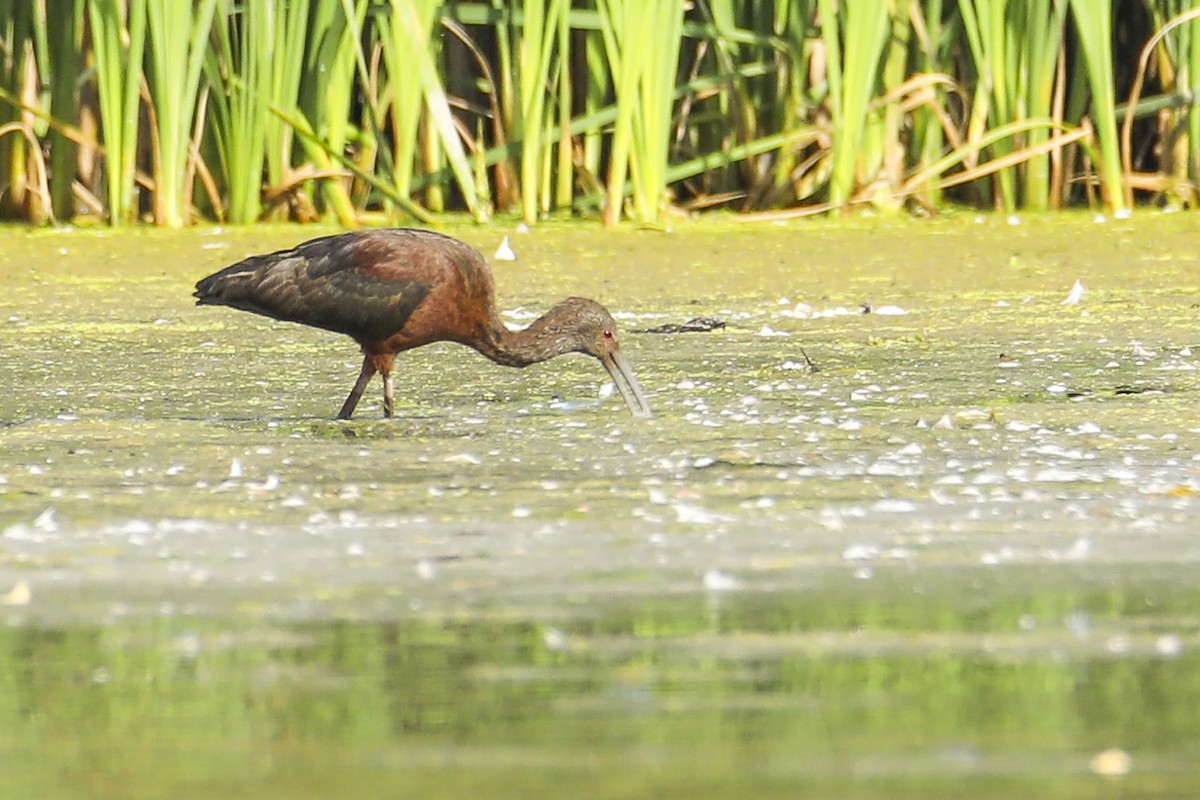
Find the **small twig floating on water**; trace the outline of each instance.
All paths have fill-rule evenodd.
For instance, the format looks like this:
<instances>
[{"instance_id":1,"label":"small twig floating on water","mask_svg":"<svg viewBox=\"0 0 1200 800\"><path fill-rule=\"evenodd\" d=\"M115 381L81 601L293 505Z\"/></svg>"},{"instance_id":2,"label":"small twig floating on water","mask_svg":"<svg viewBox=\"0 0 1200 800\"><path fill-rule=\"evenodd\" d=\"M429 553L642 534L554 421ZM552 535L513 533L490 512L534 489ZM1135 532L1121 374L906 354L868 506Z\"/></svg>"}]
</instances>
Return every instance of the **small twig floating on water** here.
<instances>
[{"instance_id":1,"label":"small twig floating on water","mask_svg":"<svg viewBox=\"0 0 1200 800\"><path fill-rule=\"evenodd\" d=\"M651 328L632 331L636 333L663 334L698 332L708 332L726 327L725 321L714 317L698 317L681 324L673 323L665 324Z\"/></svg>"}]
</instances>

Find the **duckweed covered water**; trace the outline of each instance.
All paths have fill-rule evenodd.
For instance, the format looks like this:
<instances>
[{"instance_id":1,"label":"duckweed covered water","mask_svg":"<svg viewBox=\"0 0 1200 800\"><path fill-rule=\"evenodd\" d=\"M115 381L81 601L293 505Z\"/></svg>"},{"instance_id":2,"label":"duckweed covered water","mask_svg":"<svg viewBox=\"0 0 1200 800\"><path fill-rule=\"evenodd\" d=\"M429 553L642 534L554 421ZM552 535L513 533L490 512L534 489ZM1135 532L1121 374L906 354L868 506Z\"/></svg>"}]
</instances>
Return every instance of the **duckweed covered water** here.
<instances>
[{"instance_id":1,"label":"duckweed covered water","mask_svg":"<svg viewBox=\"0 0 1200 800\"><path fill-rule=\"evenodd\" d=\"M641 421L601 391L602 367L580 356L517 371L494 366L466 348L439 345L401 356L397 421L380 421L380 387L372 386L351 424L331 421L357 373L359 357L349 339L228 310L192 307L191 284L226 263L324 232L308 228L123 234L7 231L0 259L0 376L0 571L1 797L456 796L741 797L1182 796L1200 779L1200 628L1197 523L1200 335L1193 220L1148 214L1133 221L947 219L901 224L682 227L670 233L545 228L513 239L519 260L495 265L501 307L516 325L568 293L596 297L618 315L627 352L659 416ZM630 331L699 316L725 319L724 330L657 336ZM490 255L502 231L454 230ZM1078 279L1083 297L1063 304Z\"/></svg>"}]
</instances>

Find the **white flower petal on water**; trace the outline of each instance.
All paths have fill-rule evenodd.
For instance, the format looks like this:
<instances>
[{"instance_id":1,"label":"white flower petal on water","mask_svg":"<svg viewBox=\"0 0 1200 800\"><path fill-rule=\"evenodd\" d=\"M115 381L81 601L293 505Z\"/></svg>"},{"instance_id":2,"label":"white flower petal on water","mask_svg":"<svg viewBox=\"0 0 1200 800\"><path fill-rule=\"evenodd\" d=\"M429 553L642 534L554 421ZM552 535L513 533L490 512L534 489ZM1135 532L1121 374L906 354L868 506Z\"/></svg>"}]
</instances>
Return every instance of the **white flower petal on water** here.
<instances>
[{"instance_id":1,"label":"white flower petal on water","mask_svg":"<svg viewBox=\"0 0 1200 800\"><path fill-rule=\"evenodd\" d=\"M506 235L496 251L494 257L498 261L515 261L517 257L511 245L510 238Z\"/></svg>"}]
</instances>

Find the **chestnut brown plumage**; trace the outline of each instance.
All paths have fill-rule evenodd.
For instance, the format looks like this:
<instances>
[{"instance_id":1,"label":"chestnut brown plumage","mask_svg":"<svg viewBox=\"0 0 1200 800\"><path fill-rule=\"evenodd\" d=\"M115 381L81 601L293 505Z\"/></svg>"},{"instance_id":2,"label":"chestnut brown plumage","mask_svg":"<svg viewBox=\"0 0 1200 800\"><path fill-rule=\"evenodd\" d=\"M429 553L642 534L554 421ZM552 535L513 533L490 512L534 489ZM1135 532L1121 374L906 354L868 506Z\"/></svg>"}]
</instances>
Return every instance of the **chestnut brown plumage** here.
<instances>
[{"instance_id":1,"label":"chestnut brown plumage","mask_svg":"<svg viewBox=\"0 0 1200 800\"><path fill-rule=\"evenodd\" d=\"M614 320L604 307L589 299L571 297L558 304L524 330L509 330L497 315L492 274L481 254L461 241L425 230L387 229L346 233L309 240L291 249L247 258L197 282L195 294L198 305L222 305L345 334L357 341L364 354L361 373L337 417L349 419L369 381L378 371L384 383L384 416L394 416L393 361L397 353L434 342L449 341L470 346L500 365L522 367L575 351L600 359L633 415L651 417L651 411L630 366L619 348Z\"/></svg>"}]
</instances>

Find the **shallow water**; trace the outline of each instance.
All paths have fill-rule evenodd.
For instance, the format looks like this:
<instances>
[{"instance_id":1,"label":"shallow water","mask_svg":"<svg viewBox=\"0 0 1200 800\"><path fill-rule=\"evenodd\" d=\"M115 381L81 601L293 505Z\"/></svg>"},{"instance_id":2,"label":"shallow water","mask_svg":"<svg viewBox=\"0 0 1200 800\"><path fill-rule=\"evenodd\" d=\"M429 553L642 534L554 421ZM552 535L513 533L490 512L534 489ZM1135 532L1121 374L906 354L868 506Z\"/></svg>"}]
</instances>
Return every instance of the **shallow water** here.
<instances>
[{"instance_id":1,"label":"shallow water","mask_svg":"<svg viewBox=\"0 0 1200 800\"><path fill-rule=\"evenodd\" d=\"M707 220L664 233L550 227L512 237L519 260L495 265L501 306L516 325L567 293L596 297L619 316L624 345L658 416L641 421L599 391L605 372L586 357L507 371L458 346L436 346L402 356L397 421L380 421L379 387L373 385L352 423L332 422L360 361L350 340L225 309L193 308L192 283L230 261L322 233L302 228L123 234L4 231L0 317L0 426L0 595L0 750L10 762L0 796L343 796L354 790L431 796L772 796L887 797L1181 795L1200 778L1197 539L1200 330L1194 219L1148 214L1131 222L951 217L919 223L802 224L751 228ZM660 335L630 331L712 315L729 324L713 333ZM503 231L453 229L490 255ZM1077 279L1087 288L1078 304L1062 304Z\"/></svg>"}]
</instances>

